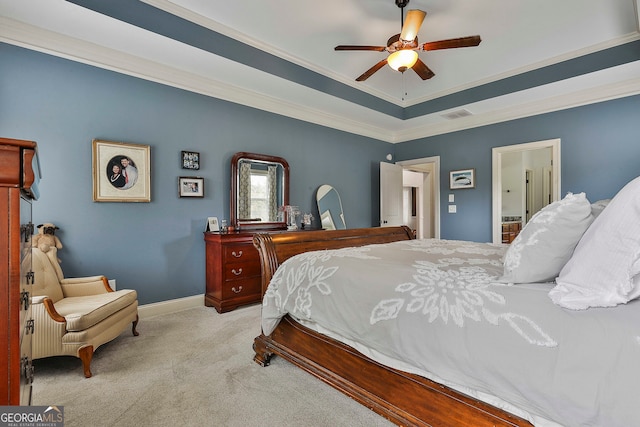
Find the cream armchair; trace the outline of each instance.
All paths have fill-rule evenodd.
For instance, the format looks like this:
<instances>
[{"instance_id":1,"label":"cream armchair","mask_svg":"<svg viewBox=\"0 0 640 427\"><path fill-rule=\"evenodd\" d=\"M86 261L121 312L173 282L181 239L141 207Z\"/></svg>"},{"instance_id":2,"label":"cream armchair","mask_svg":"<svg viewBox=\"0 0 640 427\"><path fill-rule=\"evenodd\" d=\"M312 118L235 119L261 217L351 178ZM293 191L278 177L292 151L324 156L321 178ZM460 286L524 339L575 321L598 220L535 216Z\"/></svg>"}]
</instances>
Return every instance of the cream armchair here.
<instances>
[{"instance_id":1,"label":"cream armchair","mask_svg":"<svg viewBox=\"0 0 640 427\"><path fill-rule=\"evenodd\" d=\"M85 377L92 377L90 366L94 351L101 345L115 339L131 322L133 335L137 337L138 307L136 290L126 290L112 291L105 276L99 276L65 279L57 260L57 250L51 248L46 254L38 248L32 248L32 268L34 275L32 293L32 313L34 321L34 331L32 339L32 359L63 355L71 355L81 359Z\"/></svg>"}]
</instances>

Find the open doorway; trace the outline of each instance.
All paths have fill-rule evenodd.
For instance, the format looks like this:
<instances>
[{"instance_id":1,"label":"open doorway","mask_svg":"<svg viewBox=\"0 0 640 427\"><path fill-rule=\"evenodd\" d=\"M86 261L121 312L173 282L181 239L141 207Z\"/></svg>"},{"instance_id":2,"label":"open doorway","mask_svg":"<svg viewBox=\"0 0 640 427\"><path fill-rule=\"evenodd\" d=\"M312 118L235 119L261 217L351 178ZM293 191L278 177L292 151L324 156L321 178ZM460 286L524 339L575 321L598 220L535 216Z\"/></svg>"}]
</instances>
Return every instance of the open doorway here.
<instances>
[{"instance_id":1,"label":"open doorway","mask_svg":"<svg viewBox=\"0 0 640 427\"><path fill-rule=\"evenodd\" d=\"M493 148L492 153L492 160L493 243L509 243L503 237L505 225L511 228L507 231L511 232L514 225L519 225L518 230L522 228L531 218L540 209L553 201L559 200L560 192L560 139L555 139Z\"/></svg>"},{"instance_id":2,"label":"open doorway","mask_svg":"<svg viewBox=\"0 0 640 427\"><path fill-rule=\"evenodd\" d=\"M440 170L440 156L435 156L398 162L397 164L403 168L403 216L406 220L405 224L416 230L416 238L440 238L440 184L439 180Z\"/></svg>"}]
</instances>

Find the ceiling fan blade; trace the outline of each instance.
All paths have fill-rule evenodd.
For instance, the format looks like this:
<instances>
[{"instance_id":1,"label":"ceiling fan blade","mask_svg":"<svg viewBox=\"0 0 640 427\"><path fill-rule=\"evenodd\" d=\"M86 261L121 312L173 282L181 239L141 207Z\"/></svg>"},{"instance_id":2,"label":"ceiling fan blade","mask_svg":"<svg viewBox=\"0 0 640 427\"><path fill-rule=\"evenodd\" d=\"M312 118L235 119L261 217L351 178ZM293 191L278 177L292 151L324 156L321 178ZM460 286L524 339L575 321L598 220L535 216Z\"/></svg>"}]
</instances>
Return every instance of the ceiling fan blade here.
<instances>
[{"instance_id":1,"label":"ceiling fan blade","mask_svg":"<svg viewBox=\"0 0 640 427\"><path fill-rule=\"evenodd\" d=\"M427 51L434 50L477 46L481 43L481 39L479 35L474 35L476 36L472 36L450 39L444 40L431 42L427 42L421 45L418 49Z\"/></svg>"},{"instance_id":2,"label":"ceiling fan blade","mask_svg":"<svg viewBox=\"0 0 640 427\"><path fill-rule=\"evenodd\" d=\"M408 10L405 21L401 31L400 38L405 41L413 41L416 37L424 19L426 15L426 12L419 10Z\"/></svg>"},{"instance_id":3,"label":"ceiling fan blade","mask_svg":"<svg viewBox=\"0 0 640 427\"><path fill-rule=\"evenodd\" d=\"M435 76L435 73L427 67L425 63L419 59L418 59L412 68L418 75L422 80L426 80L431 78Z\"/></svg>"},{"instance_id":4,"label":"ceiling fan blade","mask_svg":"<svg viewBox=\"0 0 640 427\"><path fill-rule=\"evenodd\" d=\"M360 45L362 46L356 45L339 45L334 48L334 50L339 51L380 51L380 52L384 51L386 47L384 46L368 46Z\"/></svg>"},{"instance_id":5,"label":"ceiling fan blade","mask_svg":"<svg viewBox=\"0 0 640 427\"><path fill-rule=\"evenodd\" d=\"M359 82L363 81L367 79L376 72L387 64L387 59L385 58L376 64L356 79L356 81L360 81Z\"/></svg>"}]
</instances>

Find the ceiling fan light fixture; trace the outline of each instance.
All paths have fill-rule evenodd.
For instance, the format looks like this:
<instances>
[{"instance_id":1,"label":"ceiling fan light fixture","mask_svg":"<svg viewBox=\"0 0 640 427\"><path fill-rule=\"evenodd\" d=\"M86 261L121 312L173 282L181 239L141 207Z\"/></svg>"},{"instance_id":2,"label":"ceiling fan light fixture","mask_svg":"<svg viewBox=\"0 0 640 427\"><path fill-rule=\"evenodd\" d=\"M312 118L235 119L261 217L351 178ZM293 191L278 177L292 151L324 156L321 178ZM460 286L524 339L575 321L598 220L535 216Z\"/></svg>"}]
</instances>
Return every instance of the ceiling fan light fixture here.
<instances>
[{"instance_id":1,"label":"ceiling fan light fixture","mask_svg":"<svg viewBox=\"0 0 640 427\"><path fill-rule=\"evenodd\" d=\"M403 72L410 68L414 66L418 59L418 54L416 51L408 49L397 51L389 55L387 59L388 65L394 70Z\"/></svg>"}]
</instances>

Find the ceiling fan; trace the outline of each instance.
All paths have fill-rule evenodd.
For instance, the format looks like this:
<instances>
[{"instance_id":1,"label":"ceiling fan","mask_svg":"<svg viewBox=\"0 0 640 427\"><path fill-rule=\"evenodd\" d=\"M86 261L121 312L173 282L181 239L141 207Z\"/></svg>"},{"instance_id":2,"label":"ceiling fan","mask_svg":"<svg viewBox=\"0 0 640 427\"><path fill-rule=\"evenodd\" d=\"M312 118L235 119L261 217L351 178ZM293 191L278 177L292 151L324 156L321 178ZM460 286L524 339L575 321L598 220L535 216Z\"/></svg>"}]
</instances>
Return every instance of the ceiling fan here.
<instances>
[{"instance_id":1,"label":"ceiling fan","mask_svg":"<svg viewBox=\"0 0 640 427\"><path fill-rule=\"evenodd\" d=\"M355 81L364 81L387 64L396 71L404 72L411 67L423 81L429 79L435 75L418 56L417 50L426 51L455 48L479 46L481 39L479 35L423 43L419 45L417 34L427 13L420 10L408 10L405 22L404 17L404 9L410 0L395 0L396 5L401 9L401 33L389 38L386 46L379 46L339 45L335 47L335 51L385 51L389 53L388 57L382 60L358 77Z\"/></svg>"}]
</instances>

